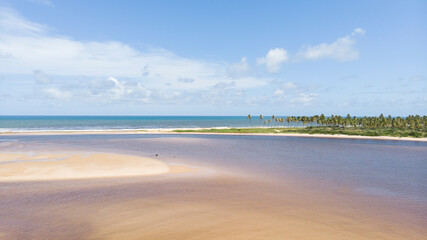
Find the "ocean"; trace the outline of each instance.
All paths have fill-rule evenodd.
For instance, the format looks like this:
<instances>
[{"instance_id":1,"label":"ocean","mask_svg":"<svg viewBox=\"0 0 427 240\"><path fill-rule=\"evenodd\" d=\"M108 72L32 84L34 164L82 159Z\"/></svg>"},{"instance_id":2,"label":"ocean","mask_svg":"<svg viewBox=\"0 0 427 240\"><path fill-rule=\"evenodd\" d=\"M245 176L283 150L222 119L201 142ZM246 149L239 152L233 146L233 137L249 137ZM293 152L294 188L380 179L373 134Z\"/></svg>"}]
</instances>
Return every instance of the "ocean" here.
<instances>
[{"instance_id":1,"label":"ocean","mask_svg":"<svg viewBox=\"0 0 427 240\"><path fill-rule=\"evenodd\" d=\"M98 131L105 130L123 130L146 129L168 129L191 128L210 128L233 127L265 126L264 121L272 118L267 116L261 121L258 116L254 116L250 122L246 116L0 116L0 132L55 131L59 130L66 131L71 131L75 130L81 131L94 130ZM267 126L278 126L278 123L273 121ZM281 126L287 125L292 126L284 122Z\"/></svg>"}]
</instances>

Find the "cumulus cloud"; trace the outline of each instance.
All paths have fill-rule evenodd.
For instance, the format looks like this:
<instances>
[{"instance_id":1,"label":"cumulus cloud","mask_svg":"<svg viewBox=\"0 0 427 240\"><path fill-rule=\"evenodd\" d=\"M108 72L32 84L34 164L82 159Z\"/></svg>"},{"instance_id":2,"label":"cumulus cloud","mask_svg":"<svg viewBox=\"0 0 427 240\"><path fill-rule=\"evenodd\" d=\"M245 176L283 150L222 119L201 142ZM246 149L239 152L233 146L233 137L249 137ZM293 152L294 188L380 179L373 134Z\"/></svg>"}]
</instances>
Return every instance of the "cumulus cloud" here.
<instances>
[{"instance_id":1,"label":"cumulus cloud","mask_svg":"<svg viewBox=\"0 0 427 240\"><path fill-rule=\"evenodd\" d=\"M242 93L242 89L237 87L235 82L228 82L220 81L207 89L201 92L195 93L194 97L200 101L209 104L237 104L242 103L243 99ZM197 96L201 96L199 100Z\"/></svg>"},{"instance_id":2,"label":"cumulus cloud","mask_svg":"<svg viewBox=\"0 0 427 240\"><path fill-rule=\"evenodd\" d=\"M295 83L291 82L285 82L280 84L278 89L275 90L273 95L276 96L281 96L290 91L292 91L298 89L298 87Z\"/></svg>"},{"instance_id":3,"label":"cumulus cloud","mask_svg":"<svg viewBox=\"0 0 427 240\"><path fill-rule=\"evenodd\" d=\"M361 28L357 28L350 34L353 36L360 34L360 35L364 35L365 34L365 30Z\"/></svg>"},{"instance_id":4,"label":"cumulus cloud","mask_svg":"<svg viewBox=\"0 0 427 240\"><path fill-rule=\"evenodd\" d=\"M285 93L284 90L280 89L276 89L274 92L274 96L280 96L284 94Z\"/></svg>"},{"instance_id":5,"label":"cumulus cloud","mask_svg":"<svg viewBox=\"0 0 427 240\"><path fill-rule=\"evenodd\" d=\"M287 81L289 82L280 83L277 88L274 90L273 95L276 102L286 103L290 106L295 105L310 105L315 102L319 94L311 92L310 90L303 87L297 85L296 83Z\"/></svg>"},{"instance_id":6,"label":"cumulus cloud","mask_svg":"<svg viewBox=\"0 0 427 240\"><path fill-rule=\"evenodd\" d=\"M128 79L130 80L121 80L115 77L109 77L104 79L97 79L93 80L83 79L72 81L71 85L63 86L62 89L67 90L72 90L79 89L73 96L80 101L99 103L133 103L137 104L142 103L150 103L152 100L153 89L146 88L141 83L136 80Z\"/></svg>"},{"instance_id":7,"label":"cumulus cloud","mask_svg":"<svg viewBox=\"0 0 427 240\"><path fill-rule=\"evenodd\" d=\"M344 37L340 38L335 41L331 43L322 43L318 45L313 46L309 46L302 49L297 54L300 58L309 60L330 59L341 61L348 61L355 60L359 58L359 53L354 46L356 42L356 37L365 34L365 30L360 28L356 28L352 33Z\"/></svg>"},{"instance_id":8,"label":"cumulus cloud","mask_svg":"<svg viewBox=\"0 0 427 240\"><path fill-rule=\"evenodd\" d=\"M300 104L305 105L309 105L313 103L316 100L318 95L314 93L299 93L292 99L292 103Z\"/></svg>"},{"instance_id":9,"label":"cumulus cloud","mask_svg":"<svg viewBox=\"0 0 427 240\"><path fill-rule=\"evenodd\" d=\"M297 85L295 83L291 82L286 82L282 84L281 85L282 89L286 90L293 89L297 88Z\"/></svg>"},{"instance_id":10,"label":"cumulus cloud","mask_svg":"<svg viewBox=\"0 0 427 240\"><path fill-rule=\"evenodd\" d=\"M277 72L279 71L283 63L289 60L288 52L284 49L280 48L276 48L269 50L269 51L266 56L267 57L259 58L258 61L257 61L259 65L265 65L267 71L272 73Z\"/></svg>"},{"instance_id":11,"label":"cumulus cloud","mask_svg":"<svg viewBox=\"0 0 427 240\"><path fill-rule=\"evenodd\" d=\"M220 81L233 81L227 74L227 68L230 64L219 62L212 62L178 56L168 50L157 48L139 50L121 42L113 41L98 42L90 41L79 41L50 31L48 27L27 20L11 9L5 8L0 8L0 44L1 56L7 56L12 59L1 59L0 72L4 74L30 74L35 69L42 69L52 76L89 76L94 77L117 76L132 78L143 78L145 84L153 88L159 88L164 86L168 83L177 90L201 89ZM248 78L241 78L235 83L244 88L256 87L267 84L263 79L252 80ZM186 79L198 79L190 84L179 81L184 75Z\"/></svg>"},{"instance_id":12,"label":"cumulus cloud","mask_svg":"<svg viewBox=\"0 0 427 240\"><path fill-rule=\"evenodd\" d=\"M232 64L227 68L227 72L230 77L239 77L248 75L250 72L250 67L248 63L247 64L247 59L246 57L242 57L240 62Z\"/></svg>"},{"instance_id":13,"label":"cumulus cloud","mask_svg":"<svg viewBox=\"0 0 427 240\"><path fill-rule=\"evenodd\" d=\"M257 104L274 103L275 99L291 104L296 103L308 104L316 98L316 94L306 91L292 82L278 83L272 95L267 97L259 88L273 82L270 77L261 77L253 74L246 58L242 58L239 62L235 63L205 61L178 56L168 50L157 48L140 50L118 41L95 42L91 41L79 41L53 32L46 26L27 20L11 9L0 8L0 73L5 76L19 74L31 76L39 83L27 87L30 92L23 89L22 93L34 96L53 100L57 103L62 102L79 102L85 104L188 104L246 104L250 102ZM265 57L258 59L258 64L264 65L268 72L277 72L289 58L287 50L276 48L270 50ZM362 34L358 29L354 35Z\"/></svg>"}]
</instances>

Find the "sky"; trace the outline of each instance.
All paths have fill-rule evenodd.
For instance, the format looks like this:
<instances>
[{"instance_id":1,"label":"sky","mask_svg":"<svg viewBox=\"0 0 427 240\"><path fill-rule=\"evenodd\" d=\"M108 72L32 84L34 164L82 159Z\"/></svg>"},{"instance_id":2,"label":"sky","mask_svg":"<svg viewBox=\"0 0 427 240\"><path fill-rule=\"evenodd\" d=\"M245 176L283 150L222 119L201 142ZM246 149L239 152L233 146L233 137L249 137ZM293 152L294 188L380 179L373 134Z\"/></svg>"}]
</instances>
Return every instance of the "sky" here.
<instances>
[{"instance_id":1,"label":"sky","mask_svg":"<svg viewBox=\"0 0 427 240\"><path fill-rule=\"evenodd\" d=\"M244 115L248 114L281 115L349 114L357 116L387 114L405 116L411 114L427 115L427 1L381 1L250 1L159 1L114 1L0 0L0 115Z\"/></svg>"}]
</instances>

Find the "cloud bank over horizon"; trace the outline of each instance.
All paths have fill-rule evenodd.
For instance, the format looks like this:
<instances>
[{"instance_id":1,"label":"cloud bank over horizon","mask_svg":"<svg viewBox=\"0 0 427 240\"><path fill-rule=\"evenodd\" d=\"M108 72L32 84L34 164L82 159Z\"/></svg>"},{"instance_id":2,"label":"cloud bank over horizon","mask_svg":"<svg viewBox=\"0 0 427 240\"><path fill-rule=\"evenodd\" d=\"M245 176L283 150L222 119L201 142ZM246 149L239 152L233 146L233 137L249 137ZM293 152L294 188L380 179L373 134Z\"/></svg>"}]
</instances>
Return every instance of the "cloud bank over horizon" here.
<instances>
[{"instance_id":1,"label":"cloud bank over horizon","mask_svg":"<svg viewBox=\"0 0 427 240\"><path fill-rule=\"evenodd\" d=\"M273 78L262 73L262 68L258 73L252 72L246 57L242 57L241 61L236 63L212 62L182 57L176 55L166 49L154 48L143 51L138 50L126 44L116 41L95 42L91 41L80 41L55 33L47 26L27 20L14 10L6 8L0 8L0 49L2 56L0 70L1 74L32 74L37 83L48 85L43 88L41 92L45 97L62 101L67 101L75 97L81 100L93 102L98 98L100 102L147 103L155 102L164 103L190 101L197 98L209 103L236 103L237 98L242 105L246 102L242 95L245 89L261 87L269 84ZM274 73L279 71L282 64L288 61L289 57L286 49L276 48L269 51L265 58L258 58L258 65L265 65L267 73ZM50 86L55 76L71 79L66 85L58 82L54 85ZM229 100L217 101L225 97ZM106 84L111 81L115 84Z\"/></svg>"},{"instance_id":2,"label":"cloud bank over horizon","mask_svg":"<svg viewBox=\"0 0 427 240\"><path fill-rule=\"evenodd\" d=\"M214 60L200 56L190 57L179 55L168 49L159 47L137 48L123 41L113 40L84 40L64 34L49 25L29 20L13 8L0 6L0 86L7 86L0 90L0 98L3 102L4 109L16 111L11 113L25 114L25 108L21 111L12 105L23 106L26 101L41 106L48 111L49 107L69 106L79 104L86 107L96 109L100 106L153 106L179 106L196 105L201 109L221 109L223 105L232 113L234 108L276 109L280 106L296 111L307 109L320 109L335 106L339 109L344 109L351 104L362 106L368 102L352 94L347 96L341 93L340 87L351 93L350 88L323 80L329 73L319 70L313 75L310 70L318 68L323 60L329 64L333 63L340 66L361 60L361 55L356 43L367 33L364 28L356 27L331 41L314 40L304 41L297 47L277 44L273 47L265 49L263 55L261 49L255 50L258 54L248 51L235 61L218 60L218 55ZM406 79L422 79L417 81L405 81L407 91L416 91L413 83L425 83L425 75L416 73L411 75L405 75ZM55 7L51 1L35 1L48 7ZM393 85L387 93L399 87ZM424 105L427 100L418 98ZM341 74L340 79L350 79ZM75 113L79 108L75 106L72 108ZM356 79L359 75L351 73ZM0 114L9 114L2 110ZM394 103L400 101L395 97Z\"/></svg>"}]
</instances>

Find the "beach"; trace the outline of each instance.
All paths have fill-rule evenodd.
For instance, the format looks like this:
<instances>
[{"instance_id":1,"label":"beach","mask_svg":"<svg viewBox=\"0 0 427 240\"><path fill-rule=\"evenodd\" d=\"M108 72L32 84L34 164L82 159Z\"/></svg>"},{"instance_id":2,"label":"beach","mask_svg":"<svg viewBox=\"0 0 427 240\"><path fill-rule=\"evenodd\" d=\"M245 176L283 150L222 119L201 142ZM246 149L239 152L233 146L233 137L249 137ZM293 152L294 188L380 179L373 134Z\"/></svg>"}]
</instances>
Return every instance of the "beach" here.
<instances>
[{"instance_id":1,"label":"beach","mask_svg":"<svg viewBox=\"0 0 427 240\"><path fill-rule=\"evenodd\" d=\"M345 173L356 157L343 161L346 155L355 152L375 158L389 151L385 161L389 162L390 168L382 169L386 173L396 170L402 156L408 156L420 169L412 169L413 185L424 184L422 161L427 148L423 142L395 141L364 139L334 139L273 136L262 136L159 134L91 134L53 135L18 135L2 136L0 144L1 175L0 226L2 239L197 239L412 239L423 239L427 234L424 228L427 216L425 211L426 199L417 199L424 194L422 187L411 189L404 186L383 183L383 179L365 180L373 177L376 166L363 164L373 170L354 169L355 174ZM323 160L319 164L309 157L322 157L326 152L335 156L342 162ZM312 152L300 152L307 146ZM323 166L335 165L334 171ZM398 173L393 181L400 181ZM30 173L25 173L24 169L31 169Z\"/></svg>"},{"instance_id":2,"label":"beach","mask_svg":"<svg viewBox=\"0 0 427 240\"><path fill-rule=\"evenodd\" d=\"M400 137L384 136L360 136L356 135L328 134L316 134L294 133L224 133L194 132L185 132L187 130L191 131L196 130L202 130L205 128L182 128L178 130L183 131L183 132L175 132L176 129L145 129L123 130L70 130L66 131L62 130L58 130L46 131L47 130L36 131L5 132L1 133L3 135L52 135L75 134L79 135L84 134L151 134L191 134L198 135L196 134L207 135L231 135L274 136L301 137L333 138L365 139L386 140L418 141L427 142L427 138Z\"/></svg>"},{"instance_id":3,"label":"beach","mask_svg":"<svg viewBox=\"0 0 427 240\"><path fill-rule=\"evenodd\" d=\"M0 240L325 240L427 240L427 84L426 31L427 1L336 1L332 2L268 1L116 1L0 0Z\"/></svg>"},{"instance_id":4,"label":"beach","mask_svg":"<svg viewBox=\"0 0 427 240\"><path fill-rule=\"evenodd\" d=\"M31 155L15 154L2 154L0 164L4 164L0 171L1 181L36 181L59 180L86 179L96 178L119 177L153 175L167 173L171 170L168 165L154 159L140 158L126 155L108 154L93 153L79 154L39 154L31 153Z\"/></svg>"}]
</instances>

